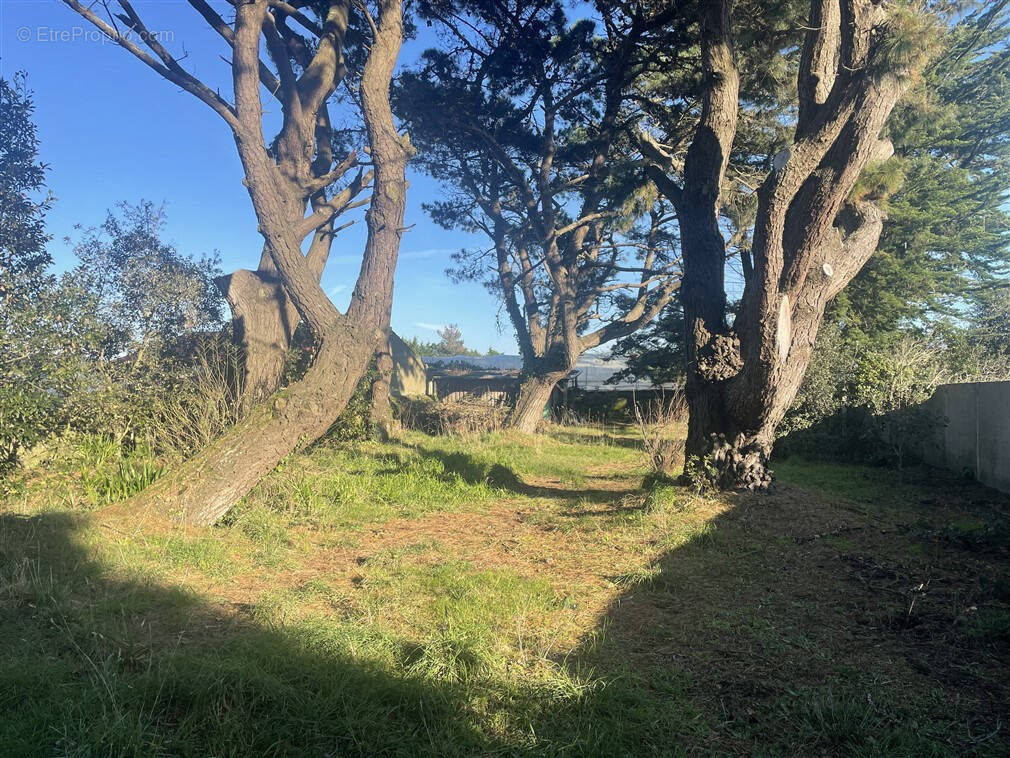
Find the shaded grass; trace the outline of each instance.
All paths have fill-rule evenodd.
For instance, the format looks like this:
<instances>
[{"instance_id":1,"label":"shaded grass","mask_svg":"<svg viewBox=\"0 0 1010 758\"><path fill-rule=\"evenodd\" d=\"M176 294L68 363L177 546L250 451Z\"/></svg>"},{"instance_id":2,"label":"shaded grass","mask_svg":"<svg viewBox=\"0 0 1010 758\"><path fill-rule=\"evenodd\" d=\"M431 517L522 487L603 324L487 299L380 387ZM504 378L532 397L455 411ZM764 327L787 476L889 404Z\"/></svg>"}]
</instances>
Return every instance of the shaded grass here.
<instances>
[{"instance_id":1,"label":"shaded grass","mask_svg":"<svg viewBox=\"0 0 1010 758\"><path fill-rule=\"evenodd\" d=\"M1010 573L999 530L1008 513L1006 498L957 480L790 461L778 469L782 483L773 495L703 499L671 484L641 493L644 459L634 447L572 437L563 429L538 439L499 435L476 440L436 439L410 433L390 444L324 445L290 457L217 528L136 534L112 530L86 508L60 513L29 482L0 506L0 751L12 755L754 755L1002 755L1007 753Z\"/></svg>"}]
</instances>

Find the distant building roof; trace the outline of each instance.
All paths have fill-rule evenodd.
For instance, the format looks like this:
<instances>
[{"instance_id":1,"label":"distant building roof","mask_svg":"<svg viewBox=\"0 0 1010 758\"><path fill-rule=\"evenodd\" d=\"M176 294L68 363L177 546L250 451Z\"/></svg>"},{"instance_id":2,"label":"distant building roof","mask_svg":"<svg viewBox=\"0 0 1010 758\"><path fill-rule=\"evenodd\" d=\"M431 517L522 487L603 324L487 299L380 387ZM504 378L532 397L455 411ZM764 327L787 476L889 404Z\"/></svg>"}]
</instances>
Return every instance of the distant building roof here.
<instances>
[{"instance_id":1,"label":"distant building roof","mask_svg":"<svg viewBox=\"0 0 1010 758\"><path fill-rule=\"evenodd\" d=\"M626 363L620 359L610 359L601 354L586 353L576 362L575 371L577 386L584 389L644 389L653 386L648 382L642 381L638 382L623 380L615 384L606 384L608 379L626 367ZM447 357L427 356L421 357L427 367L431 367L440 364L448 368L452 365L468 365L480 370L496 372L516 372L522 370L522 357L517 355L469 356L460 355Z\"/></svg>"}]
</instances>

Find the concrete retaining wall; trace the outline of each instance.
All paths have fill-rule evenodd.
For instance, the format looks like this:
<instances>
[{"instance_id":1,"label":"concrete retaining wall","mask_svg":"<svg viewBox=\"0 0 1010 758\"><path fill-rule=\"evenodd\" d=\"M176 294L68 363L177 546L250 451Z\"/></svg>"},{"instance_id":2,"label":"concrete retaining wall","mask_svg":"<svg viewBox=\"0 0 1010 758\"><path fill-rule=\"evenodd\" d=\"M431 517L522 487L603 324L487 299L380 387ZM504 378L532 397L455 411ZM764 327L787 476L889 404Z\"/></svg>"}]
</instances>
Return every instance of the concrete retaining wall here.
<instances>
[{"instance_id":1,"label":"concrete retaining wall","mask_svg":"<svg viewBox=\"0 0 1010 758\"><path fill-rule=\"evenodd\" d=\"M1010 492L1010 381L942 385L927 403L928 408L946 420L946 425L938 431L933 443L925 445L924 456L927 462L962 473L971 474L977 481L1005 492Z\"/></svg>"},{"instance_id":2,"label":"concrete retaining wall","mask_svg":"<svg viewBox=\"0 0 1010 758\"><path fill-rule=\"evenodd\" d=\"M415 396L422 396L426 393L427 381L425 365L409 346L396 333L390 332L390 345L393 364L390 386L390 392L394 397Z\"/></svg>"}]
</instances>

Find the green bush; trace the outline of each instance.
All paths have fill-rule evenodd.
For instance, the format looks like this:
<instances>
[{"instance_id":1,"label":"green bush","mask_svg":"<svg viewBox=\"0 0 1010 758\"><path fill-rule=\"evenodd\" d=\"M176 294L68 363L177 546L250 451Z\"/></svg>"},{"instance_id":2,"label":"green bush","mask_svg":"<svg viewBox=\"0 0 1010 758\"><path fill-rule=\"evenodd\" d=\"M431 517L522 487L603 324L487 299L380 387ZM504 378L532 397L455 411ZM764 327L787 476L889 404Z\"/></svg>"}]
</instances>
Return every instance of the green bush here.
<instances>
[{"instance_id":1,"label":"green bush","mask_svg":"<svg viewBox=\"0 0 1010 758\"><path fill-rule=\"evenodd\" d=\"M222 330L223 301L212 279L218 273L216 258L185 256L160 239L165 217L152 203L143 202L109 215L101 227L85 230L74 249L80 265L60 278L48 274L34 281L31 297L10 297L3 315L8 339L0 350L0 466L11 468L29 449L68 432L102 436L125 451L144 444L159 456L185 457L204 446L240 417L239 358L227 332ZM19 293L28 286L7 269L0 272L0 289Z\"/></svg>"},{"instance_id":2,"label":"green bush","mask_svg":"<svg viewBox=\"0 0 1010 758\"><path fill-rule=\"evenodd\" d=\"M795 454L814 459L839 459L901 466L920 452L922 441L931 437L944 421L922 405L938 386L951 378L951 371L944 365L943 352L920 340L906 338L889 345L865 347L859 350L844 340L836 327L823 334L798 397L779 431L776 453L781 456Z\"/></svg>"},{"instance_id":3,"label":"green bush","mask_svg":"<svg viewBox=\"0 0 1010 758\"><path fill-rule=\"evenodd\" d=\"M374 359L356 386L346 407L341 413L328 432L325 438L340 441L359 441L373 438L375 434L371 417L371 395L372 385L379 376Z\"/></svg>"}]
</instances>

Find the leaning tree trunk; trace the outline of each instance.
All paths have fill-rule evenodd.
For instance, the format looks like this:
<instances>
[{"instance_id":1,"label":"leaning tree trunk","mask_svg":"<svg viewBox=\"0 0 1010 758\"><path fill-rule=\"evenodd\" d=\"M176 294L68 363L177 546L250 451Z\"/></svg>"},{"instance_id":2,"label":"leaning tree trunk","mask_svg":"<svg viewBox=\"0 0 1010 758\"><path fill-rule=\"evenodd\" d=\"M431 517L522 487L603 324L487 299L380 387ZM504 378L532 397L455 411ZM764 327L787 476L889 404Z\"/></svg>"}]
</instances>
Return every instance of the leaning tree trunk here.
<instances>
[{"instance_id":1,"label":"leaning tree trunk","mask_svg":"<svg viewBox=\"0 0 1010 758\"><path fill-rule=\"evenodd\" d=\"M256 406L243 421L194 457L143 491L142 495L107 510L112 514L121 513L132 520L149 516L178 520L198 525L211 525L222 516L285 456L303 444L308 444L322 436L337 419L362 375L372 350L371 341L348 329L337 328L324 338L315 361L301 380Z\"/></svg>"},{"instance_id":2,"label":"leaning tree trunk","mask_svg":"<svg viewBox=\"0 0 1010 758\"><path fill-rule=\"evenodd\" d=\"M526 375L521 381L516 401L506 421L506 426L528 434L536 433L544 418L544 413L550 401L553 390L561 380L567 376L568 372L564 371L553 371Z\"/></svg>"},{"instance_id":3,"label":"leaning tree trunk","mask_svg":"<svg viewBox=\"0 0 1010 758\"><path fill-rule=\"evenodd\" d=\"M223 515L287 454L323 436L347 404L389 322L394 275L405 210L405 166L413 152L408 139L397 134L389 105L389 87L402 36L402 11L399 0L379 0L380 16L361 80L362 109L375 173L374 189L366 216L368 234L362 264L346 315L339 313L323 292L318 277L300 249L300 237L291 230L301 222L301 204L282 193L283 179L265 145L260 124L262 109L257 78L247 72L257 72L259 37L267 7L263 2L237 4L233 68L236 100L236 143L247 179L246 184L271 258L290 300L317 336L319 345L314 361L304 377L258 406L241 422L193 458L118 508L135 517L142 514L173 516L193 524L211 524Z\"/></svg>"}]
</instances>

